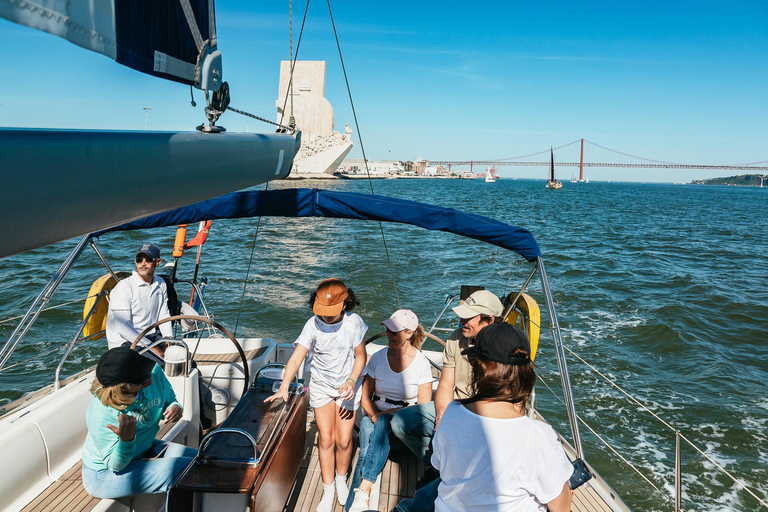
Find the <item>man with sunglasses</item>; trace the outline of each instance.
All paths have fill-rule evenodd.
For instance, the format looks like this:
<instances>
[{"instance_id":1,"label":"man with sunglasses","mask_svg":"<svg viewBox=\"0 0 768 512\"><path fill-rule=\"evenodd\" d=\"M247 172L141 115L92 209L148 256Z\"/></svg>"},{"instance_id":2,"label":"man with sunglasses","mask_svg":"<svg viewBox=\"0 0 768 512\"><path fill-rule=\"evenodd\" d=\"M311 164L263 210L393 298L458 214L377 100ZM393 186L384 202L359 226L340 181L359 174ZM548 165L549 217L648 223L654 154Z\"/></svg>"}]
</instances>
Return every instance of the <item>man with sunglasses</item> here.
<instances>
[{"instance_id":1,"label":"man with sunglasses","mask_svg":"<svg viewBox=\"0 0 768 512\"><path fill-rule=\"evenodd\" d=\"M131 276L120 281L110 293L106 329L107 342L110 349L122 346L129 346L145 328L158 321L170 316L166 283L154 273L161 261L159 248L154 244L148 243L140 246L136 254L135 261L136 267ZM149 333L139 341L139 347L146 347L159 338L172 338L172 328L170 322L159 326L159 332ZM161 344L144 353L146 356L161 364L164 348Z\"/></svg>"},{"instance_id":2,"label":"man with sunglasses","mask_svg":"<svg viewBox=\"0 0 768 512\"><path fill-rule=\"evenodd\" d=\"M417 485L417 491L413 499L403 500L394 508L392 512L432 512L440 481L438 472L431 466L432 445L431 441L447 406L455 399L469 398L471 394L472 369L467 356L462 354L463 350L472 345L479 332L489 325L502 321L503 307L499 298L488 290L480 290L473 293L459 306L452 308L453 312L460 318L461 326L452 333L447 340L443 355L443 367L434 402L428 402L405 408L397 412L391 421L392 432L418 457L422 459L427 469Z\"/></svg>"}]
</instances>

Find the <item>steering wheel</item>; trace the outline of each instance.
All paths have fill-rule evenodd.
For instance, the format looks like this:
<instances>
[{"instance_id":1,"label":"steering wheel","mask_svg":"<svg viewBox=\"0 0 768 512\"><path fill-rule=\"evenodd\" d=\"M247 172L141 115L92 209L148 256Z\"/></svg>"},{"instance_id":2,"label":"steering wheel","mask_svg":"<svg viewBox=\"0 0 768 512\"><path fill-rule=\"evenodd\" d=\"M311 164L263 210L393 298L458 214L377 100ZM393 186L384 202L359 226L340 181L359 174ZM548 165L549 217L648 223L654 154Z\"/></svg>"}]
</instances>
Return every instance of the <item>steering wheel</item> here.
<instances>
[{"instance_id":1,"label":"steering wheel","mask_svg":"<svg viewBox=\"0 0 768 512\"><path fill-rule=\"evenodd\" d=\"M158 321L152 324L141 332L131 345L131 349L135 350L140 340L149 332L162 324L178 320L194 320L211 326L217 329L227 336L234 345L239 355L242 365L245 379L243 389L241 396L245 396L250 384L249 381L249 371L246 356L241 346L234 336L225 328L210 318L192 315L175 315Z\"/></svg>"}]
</instances>

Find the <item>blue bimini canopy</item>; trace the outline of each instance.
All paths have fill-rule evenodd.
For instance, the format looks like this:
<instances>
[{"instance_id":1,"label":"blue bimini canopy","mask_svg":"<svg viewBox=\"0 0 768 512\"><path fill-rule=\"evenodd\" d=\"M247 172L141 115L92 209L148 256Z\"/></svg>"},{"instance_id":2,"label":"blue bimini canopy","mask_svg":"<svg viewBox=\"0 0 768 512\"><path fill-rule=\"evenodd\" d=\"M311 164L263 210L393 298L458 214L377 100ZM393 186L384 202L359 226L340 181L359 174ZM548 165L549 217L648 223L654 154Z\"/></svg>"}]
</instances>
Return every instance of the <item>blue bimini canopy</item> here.
<instances>
[{"instance_id":1,"label":"blue bimini canopy","mask_svg":"<svg viewBox=\"0 0 768 512\"><path fill-rule=\"evenodd\" d=\"M235 192L94 233L94 237L112 231L143 229L193 223L206 220L267 216L278 217L325 217L394 222L418 226L426 229L443 231L478 240L516 252L531 262L541 255L538 245L530 232L522 228L509 225L486 217L457 210L391 197L316 189L285 189L278 190Z\"/></svg>"}]
</instances>

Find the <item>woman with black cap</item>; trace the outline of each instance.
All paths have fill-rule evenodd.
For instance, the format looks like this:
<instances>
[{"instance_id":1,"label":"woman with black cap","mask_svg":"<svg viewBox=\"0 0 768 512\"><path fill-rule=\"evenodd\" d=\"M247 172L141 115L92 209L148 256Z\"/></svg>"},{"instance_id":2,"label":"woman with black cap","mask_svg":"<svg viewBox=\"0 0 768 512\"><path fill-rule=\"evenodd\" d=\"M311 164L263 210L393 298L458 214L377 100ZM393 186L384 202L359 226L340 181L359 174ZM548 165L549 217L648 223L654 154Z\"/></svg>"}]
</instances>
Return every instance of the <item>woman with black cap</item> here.
<instances>
[{"instance_id":1,"label":"woman with black cap","mask_svg":"<svg viewBox=\"0 0 768 512\"><path fill-rule=\"evenodd\" d=\"M145 493L162 493L168 490L197 454L197 450L179 444L163 442L155 439L160 427L160 422L174 422L181 418L182 412L171 386L160 367L151 360L126 347L110 349L99 360L92 388L94 397L86 413L88 431L83 450L83 483L87 492L94 497L106 499Z\"/></svg>"},{"instance_id":2,"label":"woman with black cap","mask_svg":"<svg viewBox=\"0 0 768 512\"><path fill-rule=\"evenodd\" d=\"M573 469L552 428L543 422L531 419L525 413L526 404L532 393L536 378L527 336L519 329L507 323L489 325L478 333L475 345L461 352L468 356L473 371L470 397L450 403L434 436L432 463L442 477L435 506L435 512L470 510L566 512L570 510L571 494L568 482Z\"/></svg>"}]
</instances>

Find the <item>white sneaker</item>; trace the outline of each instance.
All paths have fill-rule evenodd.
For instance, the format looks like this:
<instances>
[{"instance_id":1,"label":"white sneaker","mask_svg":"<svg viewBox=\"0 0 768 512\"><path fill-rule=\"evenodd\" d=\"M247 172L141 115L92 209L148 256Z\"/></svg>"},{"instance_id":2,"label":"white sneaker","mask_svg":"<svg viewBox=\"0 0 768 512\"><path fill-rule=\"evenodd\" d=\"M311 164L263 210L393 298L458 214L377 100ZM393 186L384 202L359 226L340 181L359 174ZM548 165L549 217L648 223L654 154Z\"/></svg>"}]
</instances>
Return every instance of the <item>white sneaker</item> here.
<instances>
[{"instance_id":1,"label":"white sneaker","mask_svg":"<svg viewBox=\"0 0 768 512\"><path fill-rule=\"evenodd\" d=\"M316 512L331 512L333 507L334 491L334 484L327 485L323 484L323 494L319 503L317 507Z\"/></svg>"},{"instance_id":2,"label":"white sneaker","mask_svg":"<svg viewBox=\"0 0 768 512\"><path fill-rule=\"evenodd\" d=\"M350 512L364 512L369 510L369 501L370 497L368 493L361 489L357 488L354 491L354 500L349 511Z\"/></svg>"},{"instance_id":3,"label":"white sneaker","mask_svg":"<svg viewBox=\"0 0 768 512\"><path fill-rule=\"evenodd\" d=\"M346 482L347 475L343 475L343 476L336 474L334 480L337 498L338 502L342 507L345 506L348 497L349 491Z\"/></svg>"}]
</instances>

